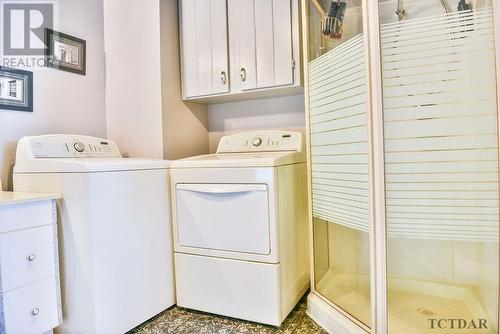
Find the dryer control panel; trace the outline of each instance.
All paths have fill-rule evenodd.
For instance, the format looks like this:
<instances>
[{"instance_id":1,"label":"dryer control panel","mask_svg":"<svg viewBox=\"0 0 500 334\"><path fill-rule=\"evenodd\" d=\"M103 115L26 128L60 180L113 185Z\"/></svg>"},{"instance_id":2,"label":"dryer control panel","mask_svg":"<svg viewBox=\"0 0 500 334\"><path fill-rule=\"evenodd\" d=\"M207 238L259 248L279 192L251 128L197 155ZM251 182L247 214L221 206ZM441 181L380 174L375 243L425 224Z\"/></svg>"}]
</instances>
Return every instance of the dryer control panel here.
<instances>
[{"instance_id":1,"label":"dryer control panel","mask_svg":"<svg viewBox=\"0 0 500 334\"><path fill-rule=\"evenodd\" d=\"M95 137L76 135L46 135L42 136L23 137L18 143L17 157L25 157L26 159L43 158L120 158L122 157L116 145L113 141Z\"/></svg>"},{"instance_id":2,"label":"dryer control panel","mask_svg":"<svg viewBox=\"0 0 500 334\"><path fill-rule=\"evenodd\" d=\"M276 130L265 130L261 131L248 132L232 135L222 137L219 143L217 151L218 154L225 153L265 152L301 152L304 146L302 133Z\"/></svg>"}]
</instances>

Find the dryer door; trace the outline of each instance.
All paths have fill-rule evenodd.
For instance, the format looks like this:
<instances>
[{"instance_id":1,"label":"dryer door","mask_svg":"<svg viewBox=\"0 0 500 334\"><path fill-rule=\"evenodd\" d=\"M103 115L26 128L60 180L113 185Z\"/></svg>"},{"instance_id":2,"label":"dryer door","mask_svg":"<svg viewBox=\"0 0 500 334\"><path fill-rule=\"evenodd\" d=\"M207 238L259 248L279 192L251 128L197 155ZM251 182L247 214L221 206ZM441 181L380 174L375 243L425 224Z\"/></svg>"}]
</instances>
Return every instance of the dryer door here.
<instances>
[{"instance_id":1,"label":"dryer door","mask_svg":"<svg viewBox=\"0 0 500 334\"><path fill-rule=\"evenodd\" d=\"M268 186L264 184L176 184L178 242L180 246L211 250L216 250L252 254L267 255L271 253L270 240L270 235Z\"/></svg>"}]
</instances>

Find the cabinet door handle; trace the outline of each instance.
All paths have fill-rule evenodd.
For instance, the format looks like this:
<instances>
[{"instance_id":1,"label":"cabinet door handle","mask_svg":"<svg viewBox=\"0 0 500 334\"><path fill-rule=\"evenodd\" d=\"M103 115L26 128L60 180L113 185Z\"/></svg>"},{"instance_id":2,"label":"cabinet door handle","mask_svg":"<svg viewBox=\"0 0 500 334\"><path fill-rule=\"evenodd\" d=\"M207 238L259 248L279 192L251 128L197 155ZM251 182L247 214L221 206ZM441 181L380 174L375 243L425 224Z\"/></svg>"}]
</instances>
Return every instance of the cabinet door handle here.
<instances>
[{"instance_id":1,"label":"cabinet door handle","mask_svg":"<svg viewBox=\"0 0 500 334\"><path fill-rule=\"evenodd\" d=\"M227 81L227 76L225 71L221 71L220 78L222 84L225 85Z\"/></svg>"},{"instance_id":2,"label":"cabinet door handle","mask_svg":"<svg viewBox=\"0 0 500 334\"><path fill-rule=\"evenodd\" d=\"M35 261L36 257L37 256L33 253L31 254L30 254L26 257L27 259L27 261L31 262Z\"/></svg>"},{"instance_id":3,"label":"cabinet door handle","mask_svg":"<svg viewBox=\"0 0 500 334\"><path fill-rule=\"evenodd\" d=\"M240 73L241 81L244 81L242 82L246 81L246 70L243 66L240 70Z\"/></svg>"},{"instance_id":4,"label":"cabinet door handle","mask_svg":"<svg viewBox=\"0 0 500 334\"><path fill-rule=\"evenodd\" d=\"M32 309L31 313L34 317L35 316L39 314L39 310L38 308L33 308L35 309Z\"/></svg>"}]
</instances>

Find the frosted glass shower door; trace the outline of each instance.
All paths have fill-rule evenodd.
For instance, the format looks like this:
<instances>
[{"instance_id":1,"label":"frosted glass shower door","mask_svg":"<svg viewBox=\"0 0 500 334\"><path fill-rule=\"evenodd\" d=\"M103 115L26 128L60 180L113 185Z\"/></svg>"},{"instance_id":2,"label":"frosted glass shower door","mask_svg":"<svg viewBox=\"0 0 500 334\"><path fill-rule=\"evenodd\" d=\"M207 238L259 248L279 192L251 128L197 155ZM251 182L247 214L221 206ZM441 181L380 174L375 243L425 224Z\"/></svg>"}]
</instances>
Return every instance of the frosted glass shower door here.
<instances>
[{"instance_id":1,"label":"frosted glass shower door","mask_svg":"<svg viewBox=\"0 0 500 334\"><path fill-rule=\"evenodd\" d=\"M498 242L499 236L498 135L493 14L488 1L482 1L481 7L457 11L457 1L448 1L448 10L438 1L405 0L405 16L400 22L394 14L396 1L379 1L383 88L383 112L384 126L387 246L387 281L389 334L447 333L498 333Z\"/></svg>"},{"instance_id":2,"label":"frosted glass shower door","mask_svg":"<svg viewBox=\"0 0 500 334\"><path fill-rule=\"evenodd\" d=\"M309 1L309 15L308 19L309 37L308 88L312 211L313 217L314 278L315 292L351 319L355 319L360 326L368 331L371 323L370 278L370 207L369 184L366 65L365 38L363 34L362 8L359 1L347 1L342 38L333 38L323 33L325 18L318 11L318 4L324 8L328 8L332 1Z\"/></svg>"}]
</instances>

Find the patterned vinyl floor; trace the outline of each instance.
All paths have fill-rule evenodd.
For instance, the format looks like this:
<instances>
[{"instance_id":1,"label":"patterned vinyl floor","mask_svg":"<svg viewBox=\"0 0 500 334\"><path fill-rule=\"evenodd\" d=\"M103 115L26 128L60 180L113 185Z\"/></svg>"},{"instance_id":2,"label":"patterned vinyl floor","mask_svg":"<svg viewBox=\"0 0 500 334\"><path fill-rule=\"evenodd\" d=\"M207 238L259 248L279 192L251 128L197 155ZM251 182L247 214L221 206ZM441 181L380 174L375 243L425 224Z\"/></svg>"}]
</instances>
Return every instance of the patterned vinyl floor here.
<instances>
[{"instance_id":1,"label":"patterned vinyl floor","mask_svg":"<svg viewBox=\"0 0 500 334\"><path fill-rule=\"evenodd\" d=\"M292 311L284 322L280 328L240 320L186 309L174 306L132 330L127 334L225 334L312 334L316 333L321 334L327 334L324 330L310 318L306 314L306 294Z\"/></svg>"}]
</instances>

